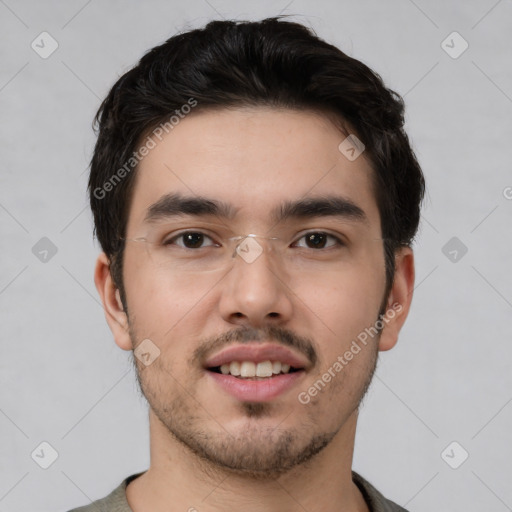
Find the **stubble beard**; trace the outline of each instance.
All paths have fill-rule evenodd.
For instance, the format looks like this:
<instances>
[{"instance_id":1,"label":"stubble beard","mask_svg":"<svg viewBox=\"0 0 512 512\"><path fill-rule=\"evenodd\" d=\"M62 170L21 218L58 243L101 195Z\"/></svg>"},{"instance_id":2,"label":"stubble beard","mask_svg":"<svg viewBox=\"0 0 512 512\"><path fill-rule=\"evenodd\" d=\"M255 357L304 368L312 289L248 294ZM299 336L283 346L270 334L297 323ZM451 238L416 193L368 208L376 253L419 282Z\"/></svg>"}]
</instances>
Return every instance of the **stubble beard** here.
<instances>
[{"instance_id":1,"label":"stubble beard","mask_svg":"<svg viewBox=\"0 0 512 512\"><path fill-rule=\"evenodd\" d=\"M279 417L275 404L240 402L240 414L249 420L248 427L237 433L228 432L221 424L212 419L207 410L182 387L176 384L177 396L172 399L166 398L165 394L157 391L167 388L154 380L156 375L171 374L171 383L176 378L161 364L162 358L158 358L148 369L133 356L132 360L134 365L141 394L145 397L155 416L171 437L194 455L201 468L208 472L226 472L253 479L264 480L275 479L295 468L308 463L330 443L356 409L358 409L370 386L378 362L378 350L371 348L374 352L365 369L366 378L349 406L337 420L335 427L323 432L317 433L319 420L315 407L310 408L303 423L291 430L278 427L279 423L284 421L286 417L281 418L276 426L264 426L260 423L267 417ZM344 393L343 379L340 377L339 383L331 384L338 393ZM205 430L205 421L214 423L214 428ZM130 335L134 344L137 337L130 326ZM333 414L337 414L335 402L328 410Z\"/></svg>"}]
</instances>

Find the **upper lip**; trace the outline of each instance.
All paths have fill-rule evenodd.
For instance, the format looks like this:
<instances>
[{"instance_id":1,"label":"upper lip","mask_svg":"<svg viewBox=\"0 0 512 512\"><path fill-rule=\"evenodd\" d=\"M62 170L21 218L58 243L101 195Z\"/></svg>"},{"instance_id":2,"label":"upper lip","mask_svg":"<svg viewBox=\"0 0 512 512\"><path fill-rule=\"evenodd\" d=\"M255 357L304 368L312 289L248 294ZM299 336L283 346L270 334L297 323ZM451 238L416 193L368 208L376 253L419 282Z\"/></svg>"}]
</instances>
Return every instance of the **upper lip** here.
<instances>
[{"instance_id":1,"label":"upper lip","mask_svg":"<svg viewBox=\"0 0 512 512\"><path fill-rule=\"evenodd\" d=\"M205 363L205 368L213 368L235 361L243 362L244 361L251 361L255 363L266 361L278 361L289 365L294 368L304 368L309 365L307 359L295 353L290 349L284 346L270 343L245 343L242 345L232 345L215 354L207 359Z\"/></svg>"}]
</instances>

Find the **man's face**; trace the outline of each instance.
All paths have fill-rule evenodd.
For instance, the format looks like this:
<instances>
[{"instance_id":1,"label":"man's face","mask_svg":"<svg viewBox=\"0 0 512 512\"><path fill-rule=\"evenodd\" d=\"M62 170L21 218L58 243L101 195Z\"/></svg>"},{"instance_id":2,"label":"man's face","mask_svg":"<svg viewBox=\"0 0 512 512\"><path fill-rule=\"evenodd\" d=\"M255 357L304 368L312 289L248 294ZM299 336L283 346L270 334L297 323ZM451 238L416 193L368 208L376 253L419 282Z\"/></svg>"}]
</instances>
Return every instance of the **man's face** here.
<instances>
[{"instance_id":1,"label":"man's face","mask_svg":"<svg viewBox=\"0 0 512 512\"><path fill-rule=\"evenodd\" d=\"M127 238L149 238L151 242L127 242L123 272L129 317L130 336L134 347L149 338L161 353L148 367L136 359L141 387L161 426L199 455L217 465L251 473L278 474L312 457L355 419L358 406L375 368L379 341L376 335L338 372L332 368L365 328L374 326L385 298L385 266L379 213L371 184L371 169L364 155L351 162L337 149L345 136L324 117L314 113L258 108L194 113L183 120L144 158L139 167L127 227ZM168 194L175 198L201 198L229 205L231 211L216 214L176 213L184 204L173 203L174 215L161 216L149 223L144 220L151 206ZM218 366L238 372L229 362L242 362L247 375L262 361L293 363L298 371L273 377L245 378L222 374ZM230 237L253 233L267 238L250 237L246 249L258 256L253 260L221 246ZM298 397L331 369L331 379L305 404ZM175 238L171 247L157 245L184 231L193 231L192 236ZM288 208L286 216L279 215L284 206L310 200L311 207ZM323 209L313 200L336 199Z\"/></svg>"}]
</instances>

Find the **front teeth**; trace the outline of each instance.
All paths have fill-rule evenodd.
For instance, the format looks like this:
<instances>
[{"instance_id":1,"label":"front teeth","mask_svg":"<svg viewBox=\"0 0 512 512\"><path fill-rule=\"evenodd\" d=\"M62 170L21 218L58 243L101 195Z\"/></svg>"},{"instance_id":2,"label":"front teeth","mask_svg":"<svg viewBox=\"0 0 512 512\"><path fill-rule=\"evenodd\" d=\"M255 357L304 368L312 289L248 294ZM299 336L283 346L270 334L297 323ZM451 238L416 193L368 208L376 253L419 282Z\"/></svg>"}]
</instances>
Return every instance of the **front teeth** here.
<instances>
[{"instance_id":1,"label":"front teeth","mask_svg":"<svg viewBox=\"0 0 512 512\"><path fill-rule=\"evenodd\" d=\"M241 364L238 362L233 362L229 365L222 365L221 368L221 372L224 373L230 373L234 376L240 376L241 374ZM226 370L224 372L222 369L222 367L228 367L224 369Z\"/></svg>"},{"instance_id":2,"label":"front teeth","mask_svg":"<svg viewBox=\"0 0 512 512\"><path fill-rule=\"evenodd\" d=\"M288 373L291 365L282 363L279 361L272 362L269 360L257 363L249 361L237 362L239 361L234 361L228 364L221 365L220 370L222 374L230 374L234 376L239 376L244 378L261 377L271 377L272 375L276 375L280 373Z\"/></svg>"}]
</instances>

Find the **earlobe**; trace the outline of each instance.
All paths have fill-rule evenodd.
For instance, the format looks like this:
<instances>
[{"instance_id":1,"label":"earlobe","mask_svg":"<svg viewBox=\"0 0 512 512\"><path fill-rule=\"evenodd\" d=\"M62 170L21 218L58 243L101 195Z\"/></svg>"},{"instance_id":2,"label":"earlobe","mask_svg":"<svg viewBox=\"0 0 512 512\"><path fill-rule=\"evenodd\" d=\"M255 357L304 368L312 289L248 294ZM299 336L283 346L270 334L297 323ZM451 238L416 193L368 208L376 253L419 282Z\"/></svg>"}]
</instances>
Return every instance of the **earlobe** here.
<instances>
[{"instance_id":1,"label":"earlobe","mask_svg":"<svg viewBox=\"0 0 512 512\"><path fill-rule=\"evenodd\" d=\"M411 247L404 247L395 252L395 274L392 287L388 298L387 307L383 320L384 325L379 342L379 350L384 351L389 350L395 346L398 340L399 333L407 318L413 296L415 272L414 267L414 256Z\"/></svg>"},{"instance_id":2,"label":"earlobe","mask_svg":"<svg viewBox=\"0 0 512 512\"><path fill-rule=\"evenodd\" d=\"M114 337L116 344L124 350L132 350L132 345L129 333L128 319L121 300L119 291L116 287L113 281L110 270L110 263L105 253L102 252L98 257L94 275L94 281L102 302L106 319Z\"/></svg>"}]
</instances>

